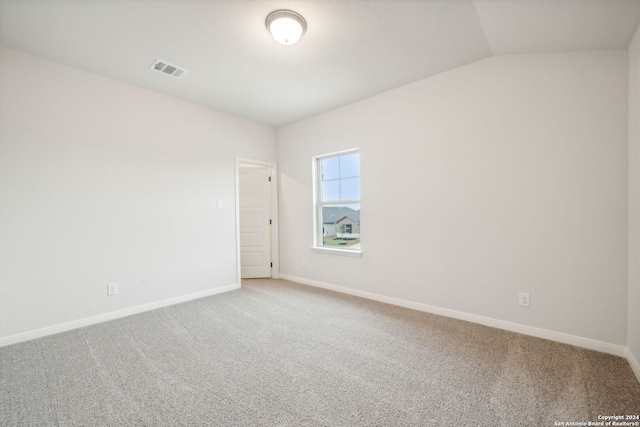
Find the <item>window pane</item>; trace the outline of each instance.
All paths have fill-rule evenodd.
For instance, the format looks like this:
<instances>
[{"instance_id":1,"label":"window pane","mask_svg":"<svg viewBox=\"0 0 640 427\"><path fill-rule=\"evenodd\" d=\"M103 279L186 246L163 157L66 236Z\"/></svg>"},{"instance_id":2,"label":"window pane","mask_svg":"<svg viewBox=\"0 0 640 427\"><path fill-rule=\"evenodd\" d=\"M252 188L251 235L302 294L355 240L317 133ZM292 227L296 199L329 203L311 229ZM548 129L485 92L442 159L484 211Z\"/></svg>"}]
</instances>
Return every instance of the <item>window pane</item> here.
<instances>
[{"instance_id":1,"label":"window pane","mask_svg":"<svg viewBox=\"0 0 640 427\"><path fill-rule=\"evenodd\" d=\"M337 204L335 205L326 205L321 207L322 233L322 246L341 249L360 250L360 204Z\"/></svg>"},{"instance_id":2,"label":"window pane","mask_svg":"<svg viewBox=\"0 0 640 427\"><path fill-rule=\"evenodd\" d=\"M339 157L333 157L321 160L322 176L322 180L339 179Z\"/></svg>"},{"instance_id":3,"label":"window pane","mask_svg":"<svg viewBox=\"0 0 640 427\"><path fill-rule=\"evenodd\" d=\"M359 176L359 153L355 153L340 157L340 177L343 178L354 177Z\"/></svg>"},{"instance_id":4,"label":"window pane","mask_svg":"<svg viewBox=\"0 0 640 427\"><path fill-rule=\"evenodd\" d=\"M331 181L322 181L322 197L321 201L335 201L340 200L340 180L335 180Z\"/></svg>"},{"instance_id":5,"label":"window pane","mask_svg":"<svg viewBox=\"0 0 640 427\"><path fill-rule=\"evenodd\" d=\"M346 179L340 179L341 187L341 194L340 200L353 200L360 199L360 187L359 183L360 179L358 178L350 178Z\"/></svg>"}]
</instances>

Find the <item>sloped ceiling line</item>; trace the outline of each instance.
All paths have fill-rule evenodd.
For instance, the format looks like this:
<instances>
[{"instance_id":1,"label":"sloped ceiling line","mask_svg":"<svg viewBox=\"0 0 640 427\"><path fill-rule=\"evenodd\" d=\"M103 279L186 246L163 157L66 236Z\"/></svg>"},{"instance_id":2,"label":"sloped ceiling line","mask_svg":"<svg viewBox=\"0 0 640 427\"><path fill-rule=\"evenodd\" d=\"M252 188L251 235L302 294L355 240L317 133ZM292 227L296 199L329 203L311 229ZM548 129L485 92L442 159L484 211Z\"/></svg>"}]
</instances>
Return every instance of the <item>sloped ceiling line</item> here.
<instances>
[{"instance_id":1,"label":"sloped ceiling line","mask_svg":"<svg viewBox=\"0 0 640 427\"><path fill-rule=\"evenodd\" d=\"M130 2L106 0L0 0L0 45L22 51L237 116L278 127L493 55L523 53L626 49L638 25L640 0L226 0L180 0ZM303 15L309 28L298 44L284 47L273 40L264 25L265 17L274 10L289 8ZM149 66L158 57L186 68L190 73L178 81L150 71Z\"/></svg>"}]
</instances>

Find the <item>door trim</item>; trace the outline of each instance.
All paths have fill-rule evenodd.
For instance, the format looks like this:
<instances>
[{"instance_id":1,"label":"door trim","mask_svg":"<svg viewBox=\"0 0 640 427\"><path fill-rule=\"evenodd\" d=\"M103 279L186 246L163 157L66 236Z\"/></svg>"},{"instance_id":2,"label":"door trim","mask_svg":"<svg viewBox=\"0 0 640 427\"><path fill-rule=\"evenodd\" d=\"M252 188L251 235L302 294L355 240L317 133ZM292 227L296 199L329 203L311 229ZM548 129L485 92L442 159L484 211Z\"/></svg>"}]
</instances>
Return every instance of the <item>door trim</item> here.
<instances>
[{"instance_id":1,"label":"door trim","mask_svg":"<svg viewBox=\"0 0 640 427\"><path fill-rule=\"evenodd\" d=\"M240 218L239 195L239 174L240 164L249 164L269 167L271 172L271 194L270 201L271 221L272 219L270 240L271 246L271 260L272 264L271 275L272 278L279 278L279 255L278 232L278 183L277 164L275 163L245 158L235 157L235 206L236 228L236 245L237 283L241 286L241 259L240 236Z\"/></svg>"}]
</instances>

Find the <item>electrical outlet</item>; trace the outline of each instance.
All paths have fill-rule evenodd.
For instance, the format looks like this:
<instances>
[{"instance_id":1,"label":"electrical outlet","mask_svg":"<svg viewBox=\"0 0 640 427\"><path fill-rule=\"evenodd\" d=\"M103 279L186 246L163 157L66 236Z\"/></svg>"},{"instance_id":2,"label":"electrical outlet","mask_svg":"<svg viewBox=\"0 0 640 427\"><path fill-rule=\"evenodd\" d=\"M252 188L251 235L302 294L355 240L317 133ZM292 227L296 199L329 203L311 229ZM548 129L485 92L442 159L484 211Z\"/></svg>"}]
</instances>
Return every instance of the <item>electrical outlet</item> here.
<instances>
[{"instance_id":1,"label":"electrical outlet","mask_svg":"<svg viewBox=\"0 0 640 427\"><path fill-rule=\"evenodd\" d=\"M108 296L113 296L117 294L118 292L118 284L116 283L109 283L107 287L107 291Z\"/></svg>"},{"instance_id":2,"label":"electrical outlet","mask_svg":"<svg viewBox=\"0 0 640 427\"><path fill-rule=\"evenodd\" d=\"M529 293L519 293L519 304L520 306L529 307L530 305L530 297Z\"/></svg>"}]
</instances>

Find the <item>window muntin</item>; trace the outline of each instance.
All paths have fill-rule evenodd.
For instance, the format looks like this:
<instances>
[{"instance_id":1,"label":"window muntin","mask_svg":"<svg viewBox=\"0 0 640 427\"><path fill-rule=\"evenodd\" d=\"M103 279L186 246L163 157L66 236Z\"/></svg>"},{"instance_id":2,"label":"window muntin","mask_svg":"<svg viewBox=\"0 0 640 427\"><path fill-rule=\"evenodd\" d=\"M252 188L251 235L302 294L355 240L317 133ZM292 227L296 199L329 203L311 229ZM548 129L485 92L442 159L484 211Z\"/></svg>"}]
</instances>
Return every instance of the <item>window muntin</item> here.
<instances>
[{"instance_id":1,"label":"window muntin","mask_svg":"<svg viewBox=\"0 0 640 427\"><path fill-rule=\"evenodd\" d=\"M315 191L316 215L316 226L315 247L360 252L360 176L359 153L356 149L350 151L314 157L314 166L316 173Z\"/></svg>"}]
</instances>

